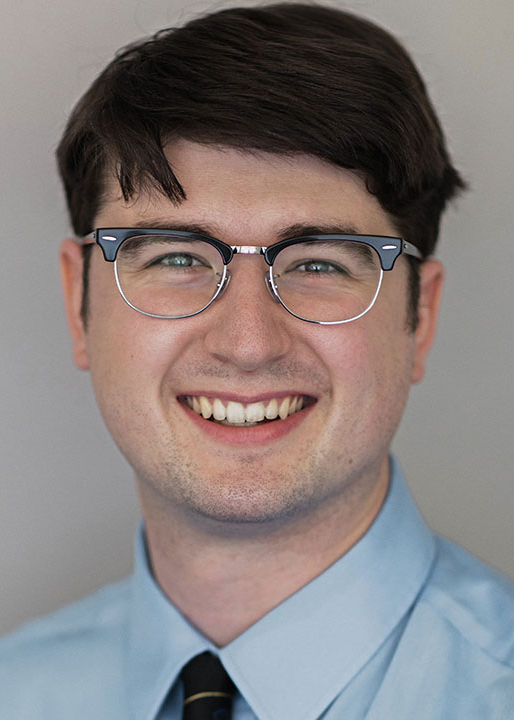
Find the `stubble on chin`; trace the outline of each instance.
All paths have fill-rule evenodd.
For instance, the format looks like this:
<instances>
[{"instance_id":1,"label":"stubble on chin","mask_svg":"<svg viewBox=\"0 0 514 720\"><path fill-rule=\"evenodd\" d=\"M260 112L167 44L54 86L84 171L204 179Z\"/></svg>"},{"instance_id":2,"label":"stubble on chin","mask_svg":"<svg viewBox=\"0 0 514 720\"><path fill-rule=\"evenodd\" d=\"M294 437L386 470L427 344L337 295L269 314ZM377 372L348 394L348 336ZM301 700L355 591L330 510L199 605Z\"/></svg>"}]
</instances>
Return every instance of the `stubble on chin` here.
<instances>
[{"instance_id":1,"label":"stubble on chin","mask_svg":"<svg viewBox=\"0 0 514 720\"><path fill-rule=\"evenodd\" d=\"M270 532L304 522L323 513L324 505L328 514L336 507L346 507L348 516L358 504L358 498L367 491L362 481L362 470L343 452L336 454L306 448L287 462L273 461L272 450L267 453L249 451L238 455L237 462L227 463L222 454L212 458L209 471L190 455L191 450L175 442L169 444L164 458L161 451L161 461L136 469L142 502L151 515L151 508L159 508L159 513L168 508L171 516L178 514L188 522L208 529L213 533L228 534L232 532L255 533Z\"/></svg>"}]
</instances>

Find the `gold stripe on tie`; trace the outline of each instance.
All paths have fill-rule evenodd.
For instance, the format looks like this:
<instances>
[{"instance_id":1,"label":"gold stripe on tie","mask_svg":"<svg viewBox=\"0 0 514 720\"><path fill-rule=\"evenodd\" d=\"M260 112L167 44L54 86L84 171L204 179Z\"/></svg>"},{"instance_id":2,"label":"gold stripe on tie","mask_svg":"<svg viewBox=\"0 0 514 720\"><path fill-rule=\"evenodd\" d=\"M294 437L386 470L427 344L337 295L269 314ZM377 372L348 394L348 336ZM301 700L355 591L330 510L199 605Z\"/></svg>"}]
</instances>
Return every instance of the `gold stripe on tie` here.
<instances>
[{"instance_id":1,"label":"gold stripe on tie","mask_svg":"<svg viewBox=\"0 0 514 720\"><path fill-rule=\"evenodd\" d=\"M201 692L190 696L183 701L183 706L184 706L196 700L208 697L219 697L232 698L232 695L229 693L217 691L209 691L207 692Z\"/></svg>"}]
</instances>

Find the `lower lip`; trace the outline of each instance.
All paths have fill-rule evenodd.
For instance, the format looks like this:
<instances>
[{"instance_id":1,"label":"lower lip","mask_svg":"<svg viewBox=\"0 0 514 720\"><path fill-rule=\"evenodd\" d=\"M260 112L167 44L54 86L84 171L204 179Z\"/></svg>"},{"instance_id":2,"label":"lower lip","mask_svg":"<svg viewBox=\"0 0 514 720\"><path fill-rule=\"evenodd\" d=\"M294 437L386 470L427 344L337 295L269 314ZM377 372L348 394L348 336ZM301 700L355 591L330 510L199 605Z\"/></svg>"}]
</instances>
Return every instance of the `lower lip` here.
<instances>
[{"instance_id":1,"label":"lower lip","mask_svg":"<svg viewBox=\"0 0 514 720\"><path fill-rule=\"evenodd\" d=\"M212 421L206 420L182 402L178 401L183 410L198 427L215 441L233 445L260 445L273 442L285 436L295 428L306 418L313 406L312 405L294 413L283 420L279 419L270 422L248 427L232 427Z\"/></svg>"}]
</instances>

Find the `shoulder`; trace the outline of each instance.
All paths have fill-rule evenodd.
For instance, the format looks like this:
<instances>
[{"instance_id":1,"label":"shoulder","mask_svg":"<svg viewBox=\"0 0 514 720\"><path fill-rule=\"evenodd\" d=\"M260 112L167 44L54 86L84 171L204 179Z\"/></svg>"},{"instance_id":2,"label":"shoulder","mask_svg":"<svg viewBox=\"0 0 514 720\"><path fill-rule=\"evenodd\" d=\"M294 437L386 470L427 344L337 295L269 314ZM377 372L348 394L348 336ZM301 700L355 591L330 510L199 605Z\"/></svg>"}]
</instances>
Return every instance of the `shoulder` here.
<instances>
[{"instance_id":1,"label":"shoulder","mask_svg":"<svg viewBox=\"0 0 514 720\"><path fill-rule=\"evenodd\" d=\"M453 629L469 646L486 655L493 661L514 669L514 582L454 543L436 536L437 553L432 573L418 603L431 611L443 622Z\"/></svg>"},{"instance_id":2,"label":"shoulder","mask_svg":"<svg viewBox=\"0 0 514 720\"><path fill-rule=\"evenodd\" d=\"M12 718L39 717L38 709L46 704L50 696L62 695L59 701L61 707L76 708L89 694L88 704L95 695L102 695L104 687L111 693L121 681L121 669L123 662L123 653L127 632L128 601L130 590L130 581L126 580L105 587L91 595L44 617L29 621L13 632L0 639L0 684L2 691L4 711L6 702Z\"/></svg>"},{"instance_id":3,"label":"shoulder","mask_svg":"<svg viewBox=\"0 0 514 720\"><path fill-rule=\"evenodd\" d=\"M11 633L0 639L0 664L18 657L26 657L37 655L50 649L54 652L61 646L71 649L76 642L86 644L108 637L112 641L114 635L121 630L126 620L127 600L129 581L125 580L118 583L106 586L89 596L60 609L46 616L29 621Z\"/></svg>"},{"instance_id":4,"label":"shoulder","mask_svg":"<svg viewBox=\"0 0 514 720\"><path fill-rule=\"evenodd\" d=\"M394 717L398 719L433 720L437 718L465 718L470 720L491 718L514 718L514 583L455 544L435 537L437 549L431 572L424 587L413 606L376 700L375 712L369 719ZM398 706L398 689L402 688L402 704Z\"/></svg>"}]
</instances>

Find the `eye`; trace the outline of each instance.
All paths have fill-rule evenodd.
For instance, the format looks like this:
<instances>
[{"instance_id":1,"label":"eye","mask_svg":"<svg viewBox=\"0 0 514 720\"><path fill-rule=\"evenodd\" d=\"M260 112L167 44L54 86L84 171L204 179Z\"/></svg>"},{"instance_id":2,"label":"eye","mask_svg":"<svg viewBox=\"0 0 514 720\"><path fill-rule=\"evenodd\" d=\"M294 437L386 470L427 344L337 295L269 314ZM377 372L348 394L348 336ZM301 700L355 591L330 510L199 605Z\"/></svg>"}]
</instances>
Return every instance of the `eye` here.
<instances>
[{"instance_id":1,"label":"eye","mask_svg":"<svg viewBox=\"0 0 514 720\"><path fill-rule=\"evenodd\" d=\"M340 273L347 274L348 272L345 268L338 264L327 260L315 259L307 260L288 268L286 272L303 272L313 274L317 274Z\"/></svg>"},{"instance_id":2,"label":"eye","mask_svg":"<svg viewBox=\"0 0 514 720\"><path fill-rule=\"evenodd\" d=\"M184 253L167 253L169 254L162 255L152 260L146 267L157 266L161 266L180 269L198 266L205 266L205 262L198 258L190 254Z\"/></svg>"}]
</instances>

